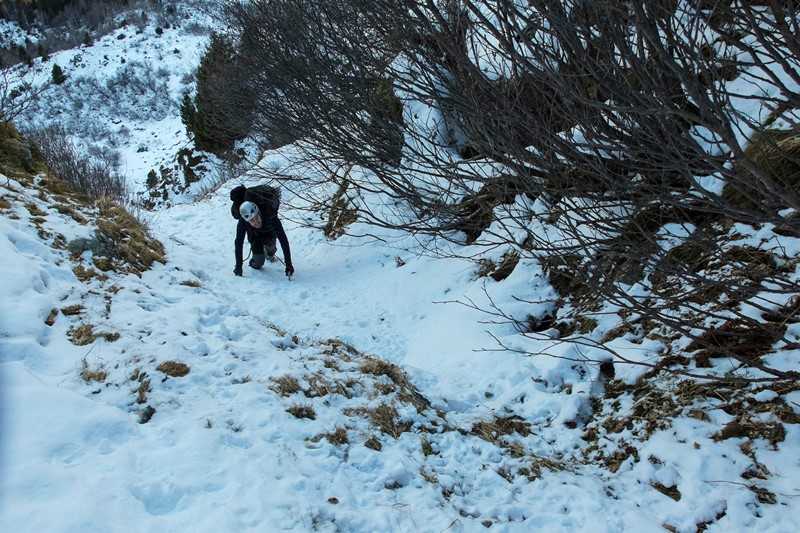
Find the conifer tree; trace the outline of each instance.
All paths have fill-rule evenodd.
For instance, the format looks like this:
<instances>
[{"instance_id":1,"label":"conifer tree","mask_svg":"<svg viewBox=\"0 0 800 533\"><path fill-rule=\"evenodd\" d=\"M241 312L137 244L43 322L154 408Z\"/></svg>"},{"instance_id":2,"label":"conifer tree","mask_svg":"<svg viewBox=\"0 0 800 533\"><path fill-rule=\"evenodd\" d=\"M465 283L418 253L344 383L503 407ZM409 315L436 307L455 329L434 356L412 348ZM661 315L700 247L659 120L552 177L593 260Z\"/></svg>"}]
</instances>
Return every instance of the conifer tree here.
<instances>
[{"instance_id":1,"label":"conifer tree","mask_svg":"<svg viewBox=\"0 0 800 533\"><path fill-rule=\"evenodd\" d=\"M52 82L57 85L61 85L65 82L67 78L62 69L58 64L54 64L52 68L51 74Z\"/></svg>"},{"instance_id":2,"label":"conifer tree","mask_svg":"<svg viewBox=\"0 0 800 533\"><path fill-rule=\"evenodd\" d=\"M252 96L247 86L246 76L236 49L230 40L220 34L212 34L211 40L198 68L196 76L197 82L196 94L193 99L187 96L182 100L181 113L183 123L194 137L195 144L198 149L219 153L232 148L235 141L247 135L251 124L252 106Z\"/></svg>"}]
</instances>

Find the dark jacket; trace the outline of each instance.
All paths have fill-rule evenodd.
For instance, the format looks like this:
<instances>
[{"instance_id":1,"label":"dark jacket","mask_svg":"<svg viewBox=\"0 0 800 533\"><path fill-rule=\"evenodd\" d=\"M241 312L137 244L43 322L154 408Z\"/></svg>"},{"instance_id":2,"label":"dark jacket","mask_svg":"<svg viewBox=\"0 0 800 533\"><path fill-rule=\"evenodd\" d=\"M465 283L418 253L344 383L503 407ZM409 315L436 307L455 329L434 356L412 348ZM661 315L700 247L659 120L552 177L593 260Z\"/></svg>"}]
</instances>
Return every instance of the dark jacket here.
<instances>
[{"instance_id":1,"label":"dark jacket","mask_svg":"<svg viewBox=\"0 0 800 533\"><path fill-rule=\"evenodd\" d=\"M242 198L237 198L232 207L232 215L238 220L235 243L235 251L236 267L241 268L243 261L243 244L245 235L247 235L253 254L263 253L263 245L277 238L280 243L285 263L288 268L292 264L290 246L284 229L278 217L277 212L273 204L263 198L255 192L247 190ZM261 228L257 229L241 218L237 208L243 201L251 201L257 205L261 214L262 224Z\"/></svg>"}]
</instances>

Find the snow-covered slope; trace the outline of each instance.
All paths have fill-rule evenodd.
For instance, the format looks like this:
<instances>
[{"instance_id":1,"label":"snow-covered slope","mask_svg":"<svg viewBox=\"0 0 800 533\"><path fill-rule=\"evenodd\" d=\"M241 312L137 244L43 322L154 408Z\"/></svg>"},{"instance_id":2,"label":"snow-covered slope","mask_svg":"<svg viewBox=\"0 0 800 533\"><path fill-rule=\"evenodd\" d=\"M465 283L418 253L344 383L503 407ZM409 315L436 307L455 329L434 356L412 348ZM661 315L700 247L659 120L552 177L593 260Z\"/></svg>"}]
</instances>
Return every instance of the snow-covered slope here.
<instances>
[{"instance_id":1,"label":"snow-covered slope","mask_svg":"<svg viewBox=\"0 0 800 533\"><path fill-rule=\"evenodd\" d=\"M589 368L559 359L523 359L508 353L472 351L490 343L473 311L433 301L469 296L480 302L484 282L475 280L471 262L437 260L417 255L414 241L385 235L391 246L345 238L330 244L317 231L288 225L298 275L289 282L279 264L233 277L233 229L224 189L210 199L160 212L152 220L153 231L166 245L168 261L139 276L114 274L80 283L67 252L48 246L59 232L68 240L89 235L88 229L52 208L39 192L10 181L2 195L11 204L1 215L4 266L3 303L3 531L277 530L405 531L480 530L489 526L509 531L660 531L663 523L685 532L706 521L723 530L792 531L797 464L789 458L799 442L795 425L788 425L779 450L759 438L751 444L764 468L776 475L764 483L779 505L764 505L738 474L754 465L735 439L715 442L714 434L727 415L711 412L707 421L685 417L637 447L636 456L621 459L615 474L581 460L582 430L566 426L599 384ZM98 339L84 347L70 344L67 333L90 323ZM532 267L517 270L505 283L544 285L541 274ZM168 377L165 360L188 365L187 376ZM504 284L488 281L489 294L503 299ZM680 502L660 493L655 486L678 488ZM81 305L46 325L52 308L67 309ZM298 418L287 410L308 407L315 418ZM45 218L37 230L31 217Z\"/></svg>"},{"instance_id":2,"label":"snow-covered slope","mask_svg":"<svg viewBox=\"0 0 800 533\"><path fill-rule=\"evenodd\" d=\"M356 224L352 232L373 237L329 240L311 226L306 203L287 192L283 212L298 274L288 281L279 262L239 278L232 275L235 222L229 214L228 184L196 201L144 214L168 258L141 275L113 273L91 275L94 258L89 251L75 258L64 247L67 242L93 236L96 209L83 206L75 218L61 201L38 185L0 175L0 531L484 531L799 531L798 391L763 391L740 401L739 392L713 386L691 388L676 378L663 377L662 390L635 387L642 369L617 364L614 384L574 345L524 338L515 326L455 301L487 308L494 303L518 316L542 316L547 309L524 301L552 299L554 293L538 262L524 259L503 282L480 276L474 260L431 258L416 238ZM66 69L68 82L48 89L39 108L24 118L27 126L62 124L77 141L120 150L123 171L134 188L141 188L149 170L171 161L188 142L176 104L199 60L206 39L189 21L181 28L122 28L89 47L53 54L48 64L37 61L35 75L46 80L54 62ZM619 353L641 360L657 357L660 344L623 333L612 342ZM618 315L596 316L596 339L620 324ZM262 160L272 171L290 173L282 150ZM754 426L737 429L735 408L752 412ZM547 352L552 356L529 357L498 348L497 340L526 353ZM774 246L793 251L799 241L788 237ZM789 368L796 350L775 355ZM465 247L457 255L469 258L479 250ZM481 258L500 259L502 249Z\"/></svg>"},{"instance_id":3,"label":"snow-covered slope","mask_svg":"<svg viewBox=\"0 0 800 533\"><path fill-rule=\"evenodd\" d=\"M55 126L63 127L74 140L86 148L92 146L118 152L121 173L127 177L134 191L143 191L148 172L173 161L177 152L190 144L179 114L179 102L182 94L193 90L194 80L193 75L205 48L209 33L207 16L191 2L180 2L177 19L182 23L163 28L154 20L144 25L124 22L138 17L119 15L120 27L91 45L52 54L46 60L37 57L31 70L23 65L14 68L24 74L26 81L35 85L50 83L53 65L60 66L68 79L62 84L49 84L37 103L17 121L27 129Z\"/></svg>"}]
</instances>

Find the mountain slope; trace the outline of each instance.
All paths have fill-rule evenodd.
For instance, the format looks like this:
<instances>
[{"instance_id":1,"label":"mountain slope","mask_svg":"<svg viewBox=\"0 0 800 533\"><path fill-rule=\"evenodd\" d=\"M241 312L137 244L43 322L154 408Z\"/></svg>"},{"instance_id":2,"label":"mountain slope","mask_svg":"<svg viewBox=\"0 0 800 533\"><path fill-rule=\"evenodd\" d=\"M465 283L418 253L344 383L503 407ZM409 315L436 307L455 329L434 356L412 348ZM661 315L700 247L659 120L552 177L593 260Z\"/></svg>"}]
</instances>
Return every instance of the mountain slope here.
<instances>
[{"instance_id":1,"label":"mountain slope","mask_svg":"<svg viewBox=\"0 0 800 533\"><path fill-rule=\"evenodd\" d=\"M100 256L73 243L90 238L105 215L99 206L49 190L38 169L0 174L0 425L0 528L5 531L195 531L199 530L446 531L794 531L800 529L797 509L799 392L792 387L730 386L657 373L642 381L649 368L596 364L597 353L558 340L562 324L544 322L556 293L538 260L521 259L502 282L486 275L486 260L501 263L504 252L454 245L455 259L433 258L424 239L354 223L350 235L329 241L317 227L328 213L318 213L286 183L282 210L298 274L288 281L280 263L233 277L235 223L229 212L228 190L239 182L261 183L254 173L199 196L197 191L217 180L215 167L172 206L141 214L165 249L164 259L141 272L112 267ZM47 64L37 60L32 76L46 79L54 62L64 66L69 78L64 86L51 87L24 124L29 127L62 123L77 141L120 151L121 171L135 190L143 190L148 170L172 165L177 151L190 145L176 109L207 38L189 18L183 28L122 28L89 47L54 54ZM586 320L587 334L634 361L657 361L664 346L607 307ZM303 177L304 168L290 164L292 146L266 154L259 164L273 173ZM794 257L800 240L741 226L746 243L768 238L774 247ZM509 318L477 311L500 306L541 334L527 337ZM767 356L782 368L794 368L798 349L789 346ZM134 92L145 80L145 97ZM732 362L719 358L716 371ZM95 87L119 90L96 94Z\"/></svg>"}]
</instances>

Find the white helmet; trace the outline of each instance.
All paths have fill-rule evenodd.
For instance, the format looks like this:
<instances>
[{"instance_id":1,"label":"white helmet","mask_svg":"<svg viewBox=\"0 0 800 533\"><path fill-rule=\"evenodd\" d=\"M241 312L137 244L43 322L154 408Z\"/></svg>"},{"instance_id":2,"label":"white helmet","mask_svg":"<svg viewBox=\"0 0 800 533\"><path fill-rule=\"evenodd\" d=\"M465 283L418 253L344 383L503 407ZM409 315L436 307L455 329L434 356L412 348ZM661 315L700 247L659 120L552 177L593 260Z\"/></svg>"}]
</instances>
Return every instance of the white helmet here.
<instances>
[{"instance_id":1,"label":"white helmet","mask_svg":"<svg viewBox=\"0 0 800 533\"><path fill-rule=\"evenodd\" d=\"M241 205L239 209L240 214L245 221L249 222L253 220L259 213L259 209L255 203L248 201L244 201Z\"/></svg>"}]
</instances>

